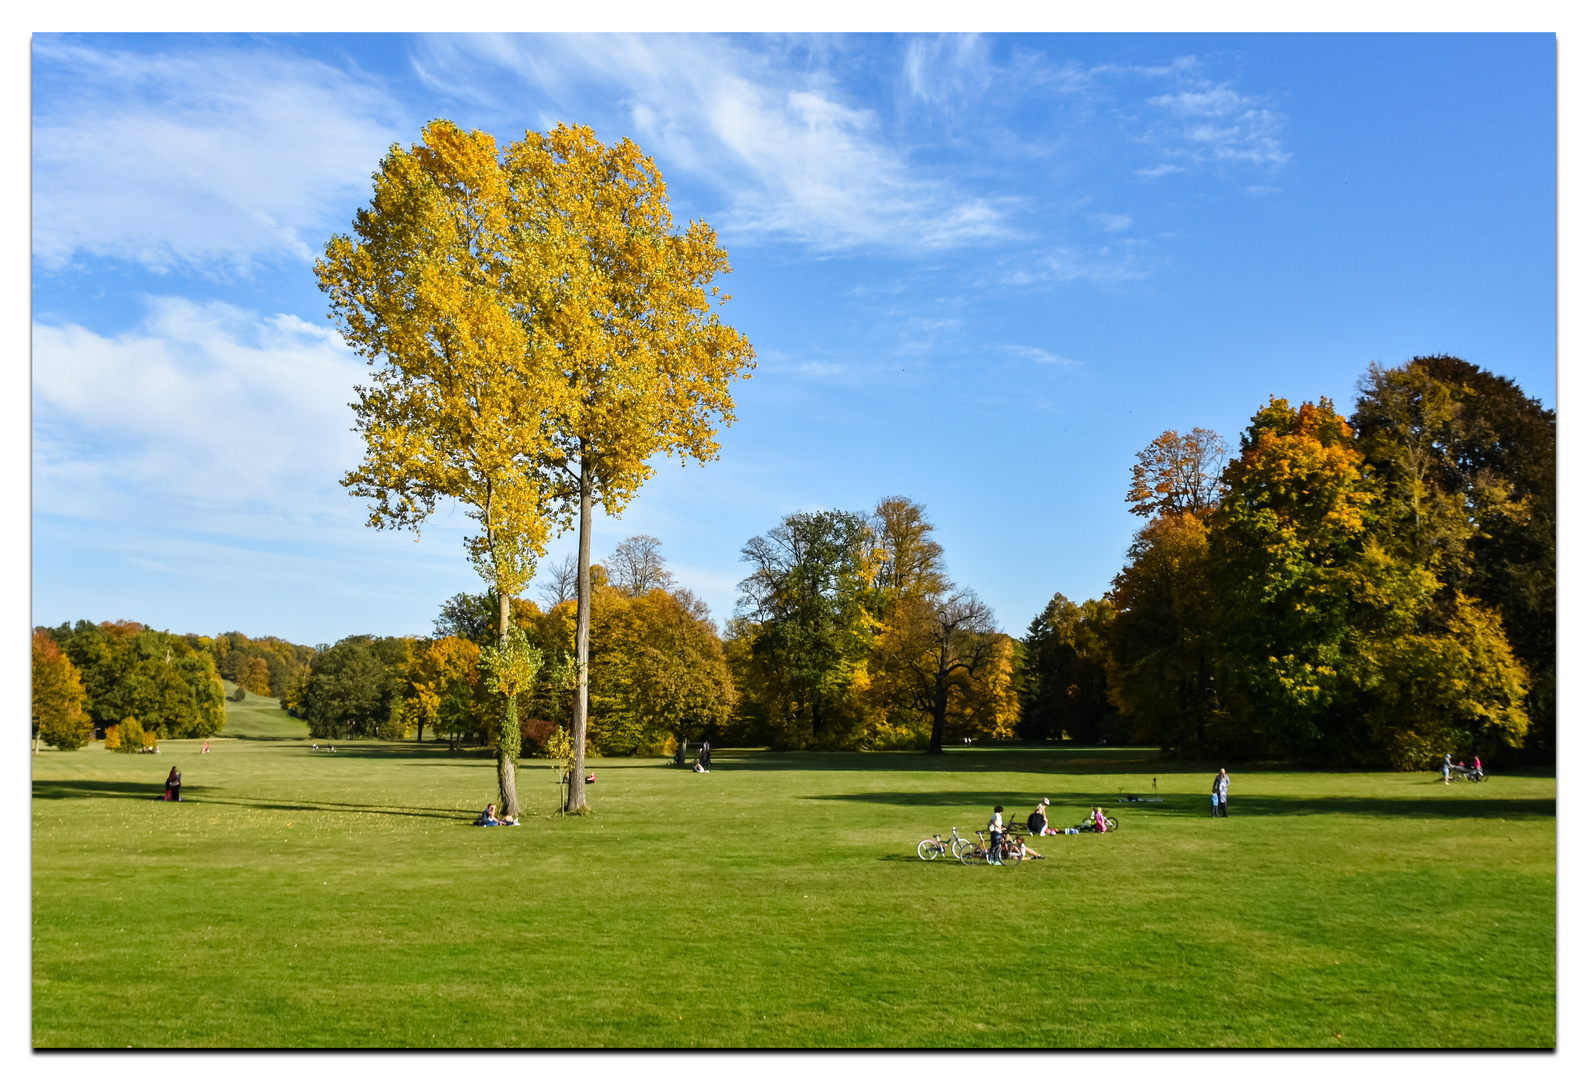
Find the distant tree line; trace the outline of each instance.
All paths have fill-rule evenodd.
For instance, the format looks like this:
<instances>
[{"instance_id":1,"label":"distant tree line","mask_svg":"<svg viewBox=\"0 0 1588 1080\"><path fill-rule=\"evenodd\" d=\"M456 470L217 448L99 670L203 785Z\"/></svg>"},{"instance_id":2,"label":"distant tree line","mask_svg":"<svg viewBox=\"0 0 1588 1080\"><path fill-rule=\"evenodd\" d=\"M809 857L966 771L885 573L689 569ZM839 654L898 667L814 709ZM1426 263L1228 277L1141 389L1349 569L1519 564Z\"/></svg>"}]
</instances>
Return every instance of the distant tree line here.
<instances>
[{"instance_id":1,"label":"distant tree line","mask_svg":"<svg viewBox=\"0 0 1588 1080\"><path fill-rule=\"evenodd\" d=\"M722 637L705 604L674 581L654 536L632 536L589 572L588 741L598 754L663 754L683 739L790 749L931 749L969 737L1133 741L1188 756L1417 768L1448 751L1487 757L1553 756L1555 723L1555 416L1510 381L1450 356L1430 356L1364 374L1349 420L1326 399L1296 407L1275 398L1255 414L1233 453L1214 431L1166 432L1136 456L1126 500L1145 520L1107 594L1078 604L1057 593L1018 640L1000 632L987 605L951 579L924 507L904 497L883 498L869 512L797 512L744 545L739 604ZM131 719L160 738L211 735L225 724L219 678L277 698L319 738L425 738L497 748L505 730L528 752L540 752L573 715L579 569L572 556L541 574L540 603L509 597L509 623L540 676L504 698L485 673L500 650L502 600L492 591L447 599L428 638L357 635L314 648L271 638L175 636L123 621L35 631L33 735L65 748Z\"/></svg>"},{"instance_id":2,"label":"distant tree line","mask_svg":"<svg viewBox=\"0 0 1588 1080\"><path fill-rule=\"evenodd\" d=\"M33 643L35 731L54 746L73 750L131 720L140 733L147 732L158 738L194 738L211 736L225 727L224 694L216 664L215 639L152 630L137 622L121 621L96 624L81 620L55 628L35 628Z\"/></svg>"},{"instance_id":3,"label":"distant tree line","mask_svg":"<svg viewBox=\"0 0 1588 1080\"><path fill-rule=\"evenodd\" d=\"M1347 421L1326 398L1296 407L1274 398L1254 416L1232 458L1214 432L1165 433L1139 455L1127 500L1146 519L1106 597L1077 605L1058 594L1032 623L1024 640L1021 733L1033 738L1129 739L1197 757L1270 758L1372 767L1418 768L1449 751L1495 759L1553 755L1555 724L1555 416L1510 381L1451 356L1418 357L1395 369L1374 365L1359 382L1355 412Z\"/></svg>"},{"instance_id":4,"label":"distant tree line","mask_svg":"<svg viewBox=\"0 0 1588 1080\"><path fill-rule=\"evenodd\" d=\"M622 542L607 564L592 566L589 743L604 754L667 753L676 739L711 737L733 729L737 700L722 644L706 605L687 590L676 587L654 538L641 535ZM444 602L430 637L349 637L318 653L311 661L300 695L288 704L317 737L431 738L494 747L504 702L486 687L480 658L498 639L499 598L491 591L481 594L461 593ZM541 590L545 608L527 599L510 600L511 621L551 674L513 700L524 750L539 753L554 731L568 726L573 690L570 669L576 629L576 607L567 566L553 568Z\"/></svg>"}]
</instances>

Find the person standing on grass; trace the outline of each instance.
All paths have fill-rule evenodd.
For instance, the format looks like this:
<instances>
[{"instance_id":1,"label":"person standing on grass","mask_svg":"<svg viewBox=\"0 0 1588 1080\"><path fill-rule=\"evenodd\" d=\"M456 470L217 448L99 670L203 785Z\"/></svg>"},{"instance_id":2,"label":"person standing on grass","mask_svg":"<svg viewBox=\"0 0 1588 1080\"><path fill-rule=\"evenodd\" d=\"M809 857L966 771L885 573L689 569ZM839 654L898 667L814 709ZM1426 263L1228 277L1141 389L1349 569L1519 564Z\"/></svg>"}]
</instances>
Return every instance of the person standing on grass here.
<instances>
[{"instance_id":1,"label":"person standing on grass","mask_svg":"<svg viewBox=\"0 0 1588 1080\"><path fill-rule=\"evenodd\" d=\"M1221 768L1215 783L1215 790L1218 796L1219 810L1219 816L1228 817L1227 806L1227 796L1229 784L1229 779L1225 769Z\"/></svg>"},{"instance_id":2,"label":"person standing on grass","mask_svg":"<svg viewBox=\"0 0 1588 1080\"><path fill-rule=\"evenodd\" d=\"M989 851L994 853L995 865L1003 865L999 849L999 845L1004 832L1004 825L1002 817L1003 807L997 804L987 825L989 837Z\"/></svg>"},{"instance_id":3,"label":"person standing on grass","mask_svg":"<svg viewBox=\"0 0 1588 1080\"><path fill-rule=\"evenodd\" d=\"M1443 782L1448 787L1451 768L1451 756L1448 752L1444 757L1442 766Z\"/></svg>"},{"instance_id":4,"label":"person standing on grass","mask_svg":"<svg viewBox=\"0 0 1588 1080\"><path fill-rule=\"evenodd\" d=\"M165 781L165 801L181 801L180 793L181 787L181 774L174 765Z\"/></svg>"}]
</instances>

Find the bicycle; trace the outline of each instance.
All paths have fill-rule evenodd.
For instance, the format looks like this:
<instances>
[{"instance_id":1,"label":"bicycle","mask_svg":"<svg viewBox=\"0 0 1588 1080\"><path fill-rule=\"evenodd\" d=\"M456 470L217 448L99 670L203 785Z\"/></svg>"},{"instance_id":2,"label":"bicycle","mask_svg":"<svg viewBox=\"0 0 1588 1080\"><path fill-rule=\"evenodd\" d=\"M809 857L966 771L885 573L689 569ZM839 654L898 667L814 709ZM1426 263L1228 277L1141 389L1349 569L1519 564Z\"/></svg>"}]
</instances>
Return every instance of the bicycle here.
<instances>
[{"instance_id":1,"label":"bicycle","mask_svg":"<svg viewBox=\"0 0 1588 1080\"><path fill-rule=\"evenodd\" d=\"M1081 832L1090 832L1095 831L1095 825L1092 818L1089 814L1078 827ZM1105 815L1104 819L1106 823L1108 832L1113 832L1118 830L1119 826L1117 819L1111 816Z\"/></svg>"},{"instance_id":2,"label":"bicycle","mask_svg":"<svg viewBox=\"0 0 1588 1080\"><path fill-rule=\"evenodd\" d=\"M1018 861L1015 846L1011 843L1007 829L996 845L992 845L988 842L986 832L977 829L978 844L968 846L960 855L961 862L968 866L979 860L993 865L1006 859Z\"/></svg>"},{"instance_id":3,"label":"bicycle","mask_svg":"<svg viewBox=\"0 0 1588 1080\"><path fill-rule=\"evenodd\" d=\"M969 840L959 837L956 826L951 829L951 840L945 842L938 833L920 842L917 849L920 859L930 861L944 854L962 861L961 854L962 850L973 846Z\"/></svg>"}]
</instances>

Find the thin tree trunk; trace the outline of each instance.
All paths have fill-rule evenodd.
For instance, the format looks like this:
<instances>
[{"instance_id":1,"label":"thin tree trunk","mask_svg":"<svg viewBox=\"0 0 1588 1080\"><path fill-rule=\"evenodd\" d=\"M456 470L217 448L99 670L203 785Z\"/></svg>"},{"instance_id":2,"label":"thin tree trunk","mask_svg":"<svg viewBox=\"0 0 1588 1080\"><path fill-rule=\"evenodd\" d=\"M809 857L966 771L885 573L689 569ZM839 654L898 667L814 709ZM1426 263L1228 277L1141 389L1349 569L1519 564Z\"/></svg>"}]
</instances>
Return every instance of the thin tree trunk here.
<instances>
[{"instance_id":1,"label":"thin tree trunk","mask_svg":"<svg viewBox=\"0 0 1588 1080\"><path fill-rule=\"evenodd\" d=\"M580 502L576 647L576 667L577 677L572 720L572 737L574 758L569 779L568 810L579 813L586 807L585 786L583 777L588 719L588 653L589 649L591 584L590 579L590 553L592 506L590 469L586 459L582 459L580 470Z\"/></svg>"},{"instance_id":2,"label":"thin tree trunk","mask_svg":"<svg viewBox=\"0 0 1588 1080\"><path fill-rule=\"evenodd\" d=\"M517 726L516 703L511 697L504 702L501 724L498 734L498 751L499 795L501 802L501 816L517 819L520 813L516 783L516 767L512 748L517 744ZM499 648L505 650L508 644L510 620L510 597L499 588Z\"/></svg>"},{"instance_id":3,"label":"thin tree trunk","mask_svg":"<svg viewBox=\"0 0 1588 1080\"><path fill-rule=\"evenodd\" d=\"M929 753L938 754L943 753L943 741L946 725L947 686L945 679L940 673L935 680L933 696L933 720L932 735Z\"/></svg>"}]
</instances>

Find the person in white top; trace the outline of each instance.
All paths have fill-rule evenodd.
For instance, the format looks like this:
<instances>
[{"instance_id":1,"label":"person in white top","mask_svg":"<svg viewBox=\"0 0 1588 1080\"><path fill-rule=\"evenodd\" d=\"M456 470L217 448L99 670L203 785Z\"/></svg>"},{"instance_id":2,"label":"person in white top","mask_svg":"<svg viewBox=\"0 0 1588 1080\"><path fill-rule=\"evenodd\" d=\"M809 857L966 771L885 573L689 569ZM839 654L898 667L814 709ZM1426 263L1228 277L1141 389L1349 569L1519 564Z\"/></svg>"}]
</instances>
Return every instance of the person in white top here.
<instances>
[{"instance_id":1,"label":"person in white top","mask_svg":"<svg viewBox=\"0 0 1588 1080\"><path fill-rule=\"evenodd\" d=\"M989 834L989 847L993 852L997 851L1004 832L1004 824L1002 818L1003 806L996 806L987 826ZM1001 857L995 857L995 864L1002 865Z\"/></svg>"}]
</instances>

